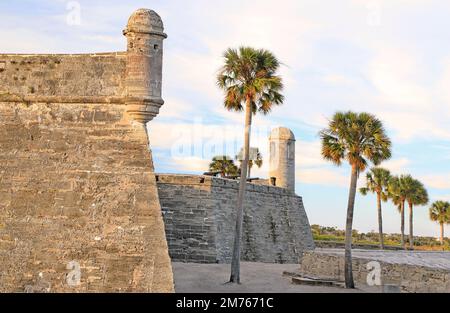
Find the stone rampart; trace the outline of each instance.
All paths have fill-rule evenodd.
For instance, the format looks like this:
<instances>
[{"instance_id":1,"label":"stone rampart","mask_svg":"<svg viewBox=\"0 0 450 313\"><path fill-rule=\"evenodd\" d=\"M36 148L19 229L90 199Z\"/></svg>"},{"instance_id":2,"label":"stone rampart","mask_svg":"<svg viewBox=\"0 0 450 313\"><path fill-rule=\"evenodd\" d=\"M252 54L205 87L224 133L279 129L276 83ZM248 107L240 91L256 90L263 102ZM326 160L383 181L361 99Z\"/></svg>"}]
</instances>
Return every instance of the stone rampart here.
<instances>
[{"instance_id":1,"label":"stone rampart","mask_svg":"<svg viewBox=\"0 0 450 313\"><path fill-rule=\"evenodd\" d=\"M167 175L157 174L157 182L161 204L163 212L170 255L174 261L208 263L225 263L230 262L235 225L235 215L238 186L238 181L203 176L183 175ZM303 205L302 199L286 189L277 187L252 184L247 185L242 244L242 258L246 261L276 263L297 263L303 251L313 249L314 245L308 220Z\"/></svg>"}]
</instances>

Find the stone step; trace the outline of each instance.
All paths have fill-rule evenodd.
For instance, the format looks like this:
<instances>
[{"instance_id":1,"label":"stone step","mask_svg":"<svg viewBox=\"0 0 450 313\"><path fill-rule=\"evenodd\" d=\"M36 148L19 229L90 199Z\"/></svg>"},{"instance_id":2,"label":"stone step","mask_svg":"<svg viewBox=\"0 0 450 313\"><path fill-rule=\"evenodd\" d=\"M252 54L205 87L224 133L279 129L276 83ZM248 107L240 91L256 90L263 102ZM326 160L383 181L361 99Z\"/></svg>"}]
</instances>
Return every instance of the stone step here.
<instances>
[{"instance_id":1,"label":"stone step","mask_svg":"<svg viewBox=\"0 0 450 313\"><path fill-rule=\"evenodd\" d=\"M297 276L296 277L292 277L292 283L298 285L318 286L331 287L336 287L343 288L345 283L332 280L315 279Z\"/></svg>"}]
</instances>

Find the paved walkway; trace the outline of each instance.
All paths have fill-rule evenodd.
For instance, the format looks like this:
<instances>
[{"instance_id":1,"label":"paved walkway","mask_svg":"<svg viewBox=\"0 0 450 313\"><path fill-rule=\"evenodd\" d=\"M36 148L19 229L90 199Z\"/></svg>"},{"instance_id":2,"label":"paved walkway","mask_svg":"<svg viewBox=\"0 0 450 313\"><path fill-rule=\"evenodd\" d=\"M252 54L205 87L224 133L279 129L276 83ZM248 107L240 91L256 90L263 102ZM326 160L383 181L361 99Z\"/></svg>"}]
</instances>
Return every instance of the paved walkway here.
<instances>
[{"instance_id":1,"label":"paved walkway","mask_svg":"<svg viewBox=\"0 0 450 313\"><path fill-rule=\"evenodd\" d=\"M409 251L392 251L370 250L360 250L354 249L352 253L353 258L358 258L383 262L391 264L401 264L418 266L422 266L435 269L450 270L450 252L439 252ZM314 252L335 255L344 255L344 250L340 249L316 249Z\"/></svg>"},{"instance_id":2,"label":"paved walkway","mask_svg":"<svg viewBox=\"0 0 450 313\"><path fill-rule=\"evenodd\" d=\"M290 265L254 263L241 263L241 285L225 284L228 281L230 273L230 265L224 264L204 264L172 263L173 267L175 282L175 288L177 293L334 293L357 292L363 292L360 290L355 290L349 291L342 288L306 286L294 285L289 277L283 277L282 273L285 271L294 272L299 269L299 265Z\"/></svg>"}]
</instances>

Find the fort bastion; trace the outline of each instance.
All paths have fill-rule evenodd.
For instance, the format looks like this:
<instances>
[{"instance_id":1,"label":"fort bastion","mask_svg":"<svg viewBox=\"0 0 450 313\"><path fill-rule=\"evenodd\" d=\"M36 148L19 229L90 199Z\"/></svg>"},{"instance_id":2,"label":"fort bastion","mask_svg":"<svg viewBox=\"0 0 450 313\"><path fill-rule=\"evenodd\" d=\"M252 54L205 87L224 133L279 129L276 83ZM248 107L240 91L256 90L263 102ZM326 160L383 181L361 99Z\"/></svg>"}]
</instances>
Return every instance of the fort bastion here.
<instances>
[{"instance_id":1,"label":"fort bastion","mask_svg":"<svg viewBox=\"0 0 450 313\"><path fill-rule=\"evenodd\" d=\"M187 262L228 262L230 258L238 181L205 176L155 174L146 125L157 116L163 103L162 90L163 42L166 37L162 20L153 10L141 9L132 14L123 33L127 41L127 51L95 54L43 55L0 54L0 266L0 292L174 292L171 260ZM244 224L243 257L247 261L270 262L297 262L303 251L315 248L301 197L295 195L295 138L291 131L283 128L274 131L270 138L271 154L271 179L248 184Z\"/></svg>"},{"instance_id":2,"label":"fort bastion","mask_svg":"<svg viewBox=\"0 0 450 313\"><path fill-rule=\"evenodd\" d=\"M131 16L124 32L128 42L126 52L79 55L0 55L0 262L2 269L0 276L0 291L24 292L172 292L174 287L152 159L145 125L156 116L163 103L161 92L163 41L166 37L161 18L151 10L140 9Z\"/></svg>"}]
</instances>

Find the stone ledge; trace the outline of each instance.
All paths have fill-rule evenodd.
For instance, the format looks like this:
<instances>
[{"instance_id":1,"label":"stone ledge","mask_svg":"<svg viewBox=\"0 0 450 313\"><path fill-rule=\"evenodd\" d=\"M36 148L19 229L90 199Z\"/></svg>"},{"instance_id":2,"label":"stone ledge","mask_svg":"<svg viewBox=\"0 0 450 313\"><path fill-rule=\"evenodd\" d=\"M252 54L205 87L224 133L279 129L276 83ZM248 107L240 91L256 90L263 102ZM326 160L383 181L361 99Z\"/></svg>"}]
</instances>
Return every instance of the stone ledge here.
<instances>
[{"instance_id":1,"label":"stone ledge","mask_svg":"<svg viewBox=\"0 0 450 313\"><path fill-rule=\"evenodd\" d=\"M239 182L234 180L215 177L199 175L170 174L158 174L157 172L156 176L159 184L178 185L201 185L209 187L217 188L238 189L239 185ZM247 190L252 192L269 193L276 195L293 197L298 198L302 198L297 195L284 188L273 186L263 185L252 183L247 183Z\"/></svg>"},{"instance_id":2,"label":"stone ledge","mask_svg":"<svg viewBox=\"0 0 450 313\"><path fill-rule=\"evenodd\" d=\"M10 54L6 53L7 54L1 54L0 52L0 58L5 57L62 57L62 56L66 57L70 57L91 56L97 56L101 57L103 56L107 57L112 56L122 56L126 55L127 51L122 51L124 52L110 52L96 53L92 53L66 54L62 53L60 54L56 53L52 54L13 54L15 53Z\"/></svg>"}]
</instances>

